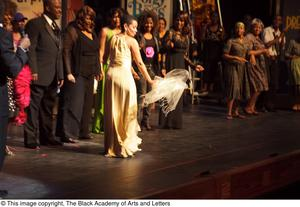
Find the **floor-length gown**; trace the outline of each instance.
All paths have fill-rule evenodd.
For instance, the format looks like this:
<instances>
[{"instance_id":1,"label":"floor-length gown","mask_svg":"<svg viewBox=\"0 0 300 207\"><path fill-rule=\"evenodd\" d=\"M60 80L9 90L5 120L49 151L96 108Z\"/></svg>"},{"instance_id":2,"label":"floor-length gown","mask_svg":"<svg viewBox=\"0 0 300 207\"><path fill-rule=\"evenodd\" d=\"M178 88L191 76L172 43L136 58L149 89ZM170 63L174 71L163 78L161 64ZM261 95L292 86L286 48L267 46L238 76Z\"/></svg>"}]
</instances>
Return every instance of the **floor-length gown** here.
<instances>
[{"instance_id":1,"label":"floor-length gown","mask_svg":"<svg viewBox=\"0 0 300 207\"><path fill-rule=\"evenodd\" d=\"M137 119L137 96L135 83L131 71L131 52L127 45L124 35L116 35L111 39L110 60L110 64L106 76L105 88L104 117L104 133L105 155L108 157L129 157L133 156L135 152L141 150L138 146L142 140L136 135L140 129Z\"/></svg>"}]
</instances>

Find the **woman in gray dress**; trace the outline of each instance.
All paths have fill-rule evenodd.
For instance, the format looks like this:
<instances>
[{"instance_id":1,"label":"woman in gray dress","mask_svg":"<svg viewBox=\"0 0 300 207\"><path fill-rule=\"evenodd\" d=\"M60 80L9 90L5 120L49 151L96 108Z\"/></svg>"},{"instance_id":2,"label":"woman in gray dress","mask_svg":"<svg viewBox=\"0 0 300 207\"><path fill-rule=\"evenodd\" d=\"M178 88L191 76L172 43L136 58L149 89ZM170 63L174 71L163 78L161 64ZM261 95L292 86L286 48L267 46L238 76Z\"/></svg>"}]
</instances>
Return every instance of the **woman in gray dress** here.
<instances>
[{"instance_id":1,"label":"woman in gray dress","mask_svg":"<svg viewBox=\"0 0 300 207\"><path fill-rule=\"evenodd\" d=\"M249 86L247 76L246 78L247 73L245 72L246 68L246 63L248 62L246 58L249 51L249 41L244 37L245 27L242 22L237 22L235 26L235 37L228 40L224 48L224 52L223 56L226 62L225 67L225 95L227 99L227 107L228 109L226 118L229 120L233 119L233 117L241 118L245 118L245 116L239 114L238 101L244 98L249 98Z\"/></svg>"},{"instance_id":2,"label":"woman in gray dress","mask_svg":"<svg viewBox=\"0 0 300 207\"><path fill-rule=\"evenodd\" d=\"M260 37L262 31L264 26L262 21L256 18L252 20L251 27L251 32L246 35L246 37L250 43L250 47L251 51L249 51L250 59L250 65L249 63L247 69L249 79L249 83L251 95L244 110L246 114L251 115L258 115L258 112L256 110L256 104L257 98L262 91L268 91L268 81L266 73L266 68L265 57L268 53L268 49L266 49L264 44Z\"/></svg>"},{"instance_id":3,"label":"woman in gray dress","mask_svg":"<svg viewBox=\"0 0 300 207\"><path fill-rule=\"evenodd\" d=\"M298 40L291 40L285 54L287 58L289 58L291 60L289 76L289 84L291 87L291 91L294 98L292 109L295 111L300 111L300 32Z\"/></svg>"}]
</instances>

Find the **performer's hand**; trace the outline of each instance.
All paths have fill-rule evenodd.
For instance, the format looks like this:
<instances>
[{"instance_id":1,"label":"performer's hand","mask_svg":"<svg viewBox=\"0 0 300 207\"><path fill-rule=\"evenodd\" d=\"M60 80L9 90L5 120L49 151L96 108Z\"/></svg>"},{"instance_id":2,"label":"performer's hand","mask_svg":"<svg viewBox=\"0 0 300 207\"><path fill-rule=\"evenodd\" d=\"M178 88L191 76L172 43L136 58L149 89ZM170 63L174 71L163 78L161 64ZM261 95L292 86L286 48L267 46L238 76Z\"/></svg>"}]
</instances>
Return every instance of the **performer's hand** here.
<instances>
[{"instance_id":1,"label":"performer's hand","mask_svg":"<svg viewBox=\"0 0 300 207\"><path fill-rule=\"evenodd\" d=\"M68 81L72 82L73 83L77 82L76 81L75 78L72 74L68 74L67 77Z\"/></svg>"},{"instance_id":2,"label":"performer's hand","mask_svg":"<svg viewBox=\"0 0 300 207\"><path fill-rule=\"evenodd\" d=\"M154 85L156 81L151 79L147 82L151 85L152 89L153 88L153 84Z\"/></svg>"},{"instance_id":3,"label":"performer's hand","mask_svg":"<svg viewBox=\"0 0 300 207\"><path fill-rule=\"evenodd\" d=\"M169 47L174 48L174 44L171 40L170 45L171 46Z\"/></svg>"},{"instance_id":4,"label":"performer's hand","mask_svg":"<svg viewBox=\"0 0 300 207\"><path fill-rule=\"evenodd\" d=\"M138 74L134 71L131 73L133 74L133 78L136 80L140 80L140 78Z\"/></svg>"},{"instance_id":5,"label":"performer's hand","mask_svg":"<svg viewBox=\"0 0 300 207\"><path fill-rule=\"evenodd\" d=\"M31 45L30 40L27 35L21 39L20 42L19 47L20 47L26 50L27 49L28 49L30 45Z\"/></svg>"},{"instance_id":6,"label":"performer's hand","mask_svg":"<svg viewBox=\"0 0 300 207\"><path fill-rule=\"evenodd\" d=\"M243 63L249 62L245 59L246 58L236 56L236 58L235 59L240 62Z\"/></svg>"},{"instance_id":7,"label":"performer's hand","mask_svg":"<svg viewBox=\"0 0 300 207\"><path fill-rule=\"evenodd\" d=\"M63 86L64 82L64 80L59 80L58 83L58 87L61 88Z\"/></svg>"},{"instance_id":8,"label":"performer's hand","mask_svg":"<svg viewBox=\"0 0 300 207\"><path fill-rule=\"evenodd\" d=\"M195 71L196 70L197 72L201 72L205 70L201 65L196 65Z\"/></svg>"},{"instance_id":9,"label":"performer's hand","mask_svg":"<svg viewBox=\"0 0 300 207\"><path fill-rule=\"evenodd\" d=\"M105 76L105 74L103 70L101 70L100 79L101 80L103 80Z\"/></svg>"},{"instance_id":10,"label":"performer's hand","mask_svg":"<svg viewBox=\"0 0 300 207\"><path fill-rule=\"evenodd\" d=\"M37 81L38 79L38 74L37 73L33 73L32 75L32 79L33 81Z\"/></svg>"},{"instance_id":11,"label":"performer's hand","mask_svg":"<svg viewBox=\"0 0 300 207\"><path fill-rule=\"evenodd\" d=\"M268 48L265 48L264 51L265 55L269 56L270 54L270 52Z\"/></svg>"},{"instance_id":12,"label":"performer's hand","mask_svg":"<svg viewBox=\"0 0 300 207\"><path fill-rule=\"evenodd\" d=\"M251 55L250 58L250 62L252 65L256 65L256 60L254 55Z\"/></svg>"},{"instance_id":13,"label":"performer's hand","mask_svg":"<svg viewBox=\"0 0 300 207\"><path fill-rule=\"evenodd\" d=\"M161 72L163 77L167 76L166 75L166 69L162 69Z\"/></svg>"}]
</instances>

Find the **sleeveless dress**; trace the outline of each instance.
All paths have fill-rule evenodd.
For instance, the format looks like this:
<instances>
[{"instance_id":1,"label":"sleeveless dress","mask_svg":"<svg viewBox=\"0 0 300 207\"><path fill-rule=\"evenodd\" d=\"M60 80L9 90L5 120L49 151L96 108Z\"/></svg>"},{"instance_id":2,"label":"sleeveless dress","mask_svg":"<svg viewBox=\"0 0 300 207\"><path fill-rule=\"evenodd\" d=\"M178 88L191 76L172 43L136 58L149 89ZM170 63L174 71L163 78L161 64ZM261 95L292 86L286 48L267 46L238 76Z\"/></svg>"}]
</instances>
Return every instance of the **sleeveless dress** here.
<instances>
[{"instance_id":1,"label":"sleeveless dress","mask_svg":"<svg viewBox=\"0 0 300 207\"><path fill-rule=\"evenodd\" d=\"M105 86L104 111L104 135L105 155L108 157L120 157L124 158L133 156L135 152L140 151L138 146L143 141L136 135L140 129L137 119L137 97L136 86L131 71L131 52L127 45L124 35L114 35L111 41L110 52L110 62L106 76Z\"/></svg>"},{"instance_id":2,"label":"sleeveless dress","mask_svg":"<svg viewBox=\"0 0 300 207\"><path fill-rule=\"evenodd\" d=\"M92 128L92 132L98 134L104 131L104 97L105 89L104 91L105 81L105 77L103 77L103 79L99 82L97 90L96 102L95 107L95 112L93 124ZM106 47L107 47L111 46L109 44L114 34L113 30L109 29L108 29L106 37L106 44L105 42ZM108 69L108 63L103 63L103 69L105 75Z\"/></svg>"}]
</instances>

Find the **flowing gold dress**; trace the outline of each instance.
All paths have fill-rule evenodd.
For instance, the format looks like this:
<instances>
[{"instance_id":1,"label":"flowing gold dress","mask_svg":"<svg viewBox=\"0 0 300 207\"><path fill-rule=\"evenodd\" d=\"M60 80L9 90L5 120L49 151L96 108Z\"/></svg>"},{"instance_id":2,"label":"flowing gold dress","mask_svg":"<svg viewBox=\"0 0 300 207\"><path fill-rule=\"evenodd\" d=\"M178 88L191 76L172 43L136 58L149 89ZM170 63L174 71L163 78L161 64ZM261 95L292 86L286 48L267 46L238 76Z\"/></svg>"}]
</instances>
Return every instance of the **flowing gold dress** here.
<instances>
[{"instance_id":1,"label":"flowing gold dress","mask_svg":"<svg viewBox=\"0 0 300 207\"><path fill-rule=\"evenodd\" d=\"M104 133L105 155L108 157L122 157L124 158L133 156L135 152L140 151L139 147L138 147L142 140L136 135L140 129L137 119L137 96L135 83L131 71L131 52L127 45L124 35L116 35L111 39L110 58L110 62L106 76L104 106L105 113L104 114Z\"/></svg>"}]
</instances>

